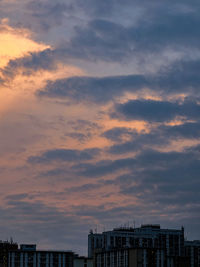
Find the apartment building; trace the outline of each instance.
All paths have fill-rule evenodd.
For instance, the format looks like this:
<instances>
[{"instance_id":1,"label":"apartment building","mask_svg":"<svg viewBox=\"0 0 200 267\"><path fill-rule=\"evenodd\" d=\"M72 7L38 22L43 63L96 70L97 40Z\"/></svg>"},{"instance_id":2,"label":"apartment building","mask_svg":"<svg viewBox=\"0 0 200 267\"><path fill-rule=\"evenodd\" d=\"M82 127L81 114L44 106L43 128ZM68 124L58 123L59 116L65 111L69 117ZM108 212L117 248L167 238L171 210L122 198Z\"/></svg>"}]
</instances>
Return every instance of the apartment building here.
<instances>
[{"instance_id":1,"label":"apartment building","mask_svg":"<svg viewBox=\"0 0 200 267\"><path fill-rule=\"evenodd\" d=\"M111 231L104 232L100 234L90 232L88 239L88 253L89 257L94 257L95 267L125 267L137 267L141 266L150 267L172 267L179 266L180 262L184 262L185 255L184 248L184 231L183 227L179 230L175 229L161 229L159 225L143 225L139 228L116 228Z\"/></svg>"},{"instance_id":2,"label":"apartment building","mask_svg":"<svg viewBox=\"0 0 200 267\"><path fill-rule=\"evenodd\" d=\"M72 251L60 251L40 250L36 250L36 245L22 245L21 244L20 249L14 250L8 252L8 267L73 267L73 262L75 255Z\"/></svg>"},{"instance_id":3,"label":"apartment building","mask_svg":"<svg viewBox=\"0 0 200 267\"><path fill-rule=\"evenodd\" d=\"M0 267L7 267L8 263L8 255L9 251L14 251L18 249L18 244L13 242L12 239L10 242L6 241L0 241Z\"/></svg>"},{"instance_id":4,"label":"apartment building","mask_svg":"<svg viewBox=\"0 0 200 267\"><path fill-rule=\"evenodd\" d=\"M186 256L190 259L190 267L200 267L200 242L199 240L195 240L193 241L185 241L185 252Z\"/></svg>"}]
</instances>

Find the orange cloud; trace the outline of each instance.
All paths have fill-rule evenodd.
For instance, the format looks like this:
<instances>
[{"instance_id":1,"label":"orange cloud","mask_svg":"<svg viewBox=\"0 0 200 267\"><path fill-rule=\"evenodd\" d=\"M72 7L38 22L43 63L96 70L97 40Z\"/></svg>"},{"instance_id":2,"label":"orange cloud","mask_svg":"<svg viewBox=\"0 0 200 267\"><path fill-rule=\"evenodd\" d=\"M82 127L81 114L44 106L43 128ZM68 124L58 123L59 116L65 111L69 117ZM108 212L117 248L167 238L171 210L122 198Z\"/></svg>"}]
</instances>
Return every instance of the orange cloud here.
<instances>
[{"instance_id":1,"label":"orange cloud","mask_svg":"<svg viewBox=\"0 0 200 267\"><path fill-rule=\"evenodd\" d=\"M55 71L47 70L33 71L29 76L23 75L25 70L17 69L16 74L13 78L8 80L0 85L0 99L3 100L0 107L0 118L7 110L13 110L20 102L20 109L23 102L32 102L33 95L36 90L45 86L46 80L54 80L62 78L67 77L78 75L83 75L83 71L80 69L73 66L58 64ZM32 37L32 33L28 30L24 28L16 28L9 26L9 20L5 18L0 21L0 77L5 78L6 74L1 73L1 70L4 70L10 60L14 60L28 56L32 52L39 52L51 47L47 44L41 43L34 41Z\"/></svg>"},{"instance_id":2,"label":"orange cloud","mask_svg":"<svg viewBox=\"0 0 200 267\"><path fill-rule=\"evenodd\" d=\"M0 44L1 42L0 51L0 68L2 68L6 66L9 61L9 60L14 59L25 56L26 55L30 52L34 52L41 51L50 47L51 46L42 43L38 43L31 39L31 32L26 29L22 28L12 28L12 27L8 25L8 20L6 19L2 19L0 25Z\"/></svg>"}]
</instances>

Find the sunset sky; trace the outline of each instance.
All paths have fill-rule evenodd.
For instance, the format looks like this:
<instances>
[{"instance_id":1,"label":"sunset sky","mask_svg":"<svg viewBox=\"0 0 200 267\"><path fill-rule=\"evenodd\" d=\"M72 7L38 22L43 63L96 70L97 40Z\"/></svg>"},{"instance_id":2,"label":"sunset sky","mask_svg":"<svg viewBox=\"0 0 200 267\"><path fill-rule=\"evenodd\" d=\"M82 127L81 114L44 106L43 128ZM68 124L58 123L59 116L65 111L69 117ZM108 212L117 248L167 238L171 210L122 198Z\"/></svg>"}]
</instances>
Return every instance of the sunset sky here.
<instances>
[{"instance_id":1,"label":"sunset sky","mask_svg":"<svg viewBox=\"0 0 200 267\"><path fill-rule=\"evenodd\" d=\"M159 223L162 227L179 228L183 225L187 239L200 239L200 46L200 0L163 0L36 0L0 0L0 193L0 239L5 240L11 238L20 243L37 243L39 248L52 249L70 249L81 254L87 254L87 235L90 229L109 230L114 227L127 224L139 226L145 223Z\"/></svg>"}]
</instances>

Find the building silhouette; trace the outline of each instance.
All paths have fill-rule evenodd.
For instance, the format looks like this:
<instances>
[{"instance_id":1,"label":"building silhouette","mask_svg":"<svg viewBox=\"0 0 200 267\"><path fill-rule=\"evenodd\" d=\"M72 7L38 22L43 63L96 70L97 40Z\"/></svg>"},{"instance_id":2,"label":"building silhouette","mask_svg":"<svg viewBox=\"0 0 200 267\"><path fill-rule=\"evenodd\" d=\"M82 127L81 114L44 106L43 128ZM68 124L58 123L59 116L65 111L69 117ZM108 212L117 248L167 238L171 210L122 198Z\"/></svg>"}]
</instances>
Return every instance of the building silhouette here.
<instances>
[{"instance_id":1,"label":"building silhouette","mask_svg":"<svg viewBox=\"0 0 200 267\"><path fill-rule=\"evenodd\" d=\"M184 242L184 230L183 226L180 230L174 229L161 229L159 225L143 225L139 228L125 227L116 228L111 231L107 231L100 234L91 232L88 236L88 256L94 258L94 267L145 267L187 267L189 263L189 257L186 256Z\"/></svg>"},{"instance_id":2,"label":"building silhouette","mask_svg":"<svg viewBox=\"0 0 200 267\"><path fill-rule=\"evenodd\" d=\"M23 244L18 248L18 243L4 242L0 242L0 267L93 267L93 260L86 257L80 257L72 251L68 251L60 250L62 251L48 250L36 250L36 244Z\"/></svg>"},{"instance_id":3,"label":"building silhouette","mask_svg":"<svg viewBox=\"0 0 200 267\"><path fill-rule=\"evenodd\" d=\"M58 251L40 250L36 250L36 245L22 245L21 244L20 249L14 250L8 252L8 267L67 267L65 266L73 267L73 260L75 256L75 254L71 251Z\"/></svg>"},{"instance_id":4,"label":"building silhouette","mask_svg":"<svg viewBox=\"0 0 200 267\"><path fill-rule=\"evenodd\" d=\"M18 249L18 244L13 242L11 238L11 241L10 242L6 241L0 241L0 267L7 267L8 265L8 253L12 251L14 251Z\"/></svg>"}]
</instances>

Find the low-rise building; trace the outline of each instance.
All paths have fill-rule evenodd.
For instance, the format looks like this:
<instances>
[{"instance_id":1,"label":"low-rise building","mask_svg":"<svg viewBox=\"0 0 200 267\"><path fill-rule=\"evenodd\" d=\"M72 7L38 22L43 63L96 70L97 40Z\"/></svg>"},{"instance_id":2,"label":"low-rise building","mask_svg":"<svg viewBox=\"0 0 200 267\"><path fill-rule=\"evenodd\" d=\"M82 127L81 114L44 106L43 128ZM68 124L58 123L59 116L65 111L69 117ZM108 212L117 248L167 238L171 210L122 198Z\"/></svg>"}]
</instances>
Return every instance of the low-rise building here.
<instances>
[{"instance_id":1,"label":"low-rise building","mask_svg":"<svg viewBox=\"0 0 200 267\"><path fill-rule=\"evenodd\" d=\"M73 261L75 257L75 254L71 251L60 251L40 250L36 250L36 245L22 245L21 244L20 249L9 251L8 256L8 267L73 267Z\"/></svg>"}]
</instances>

